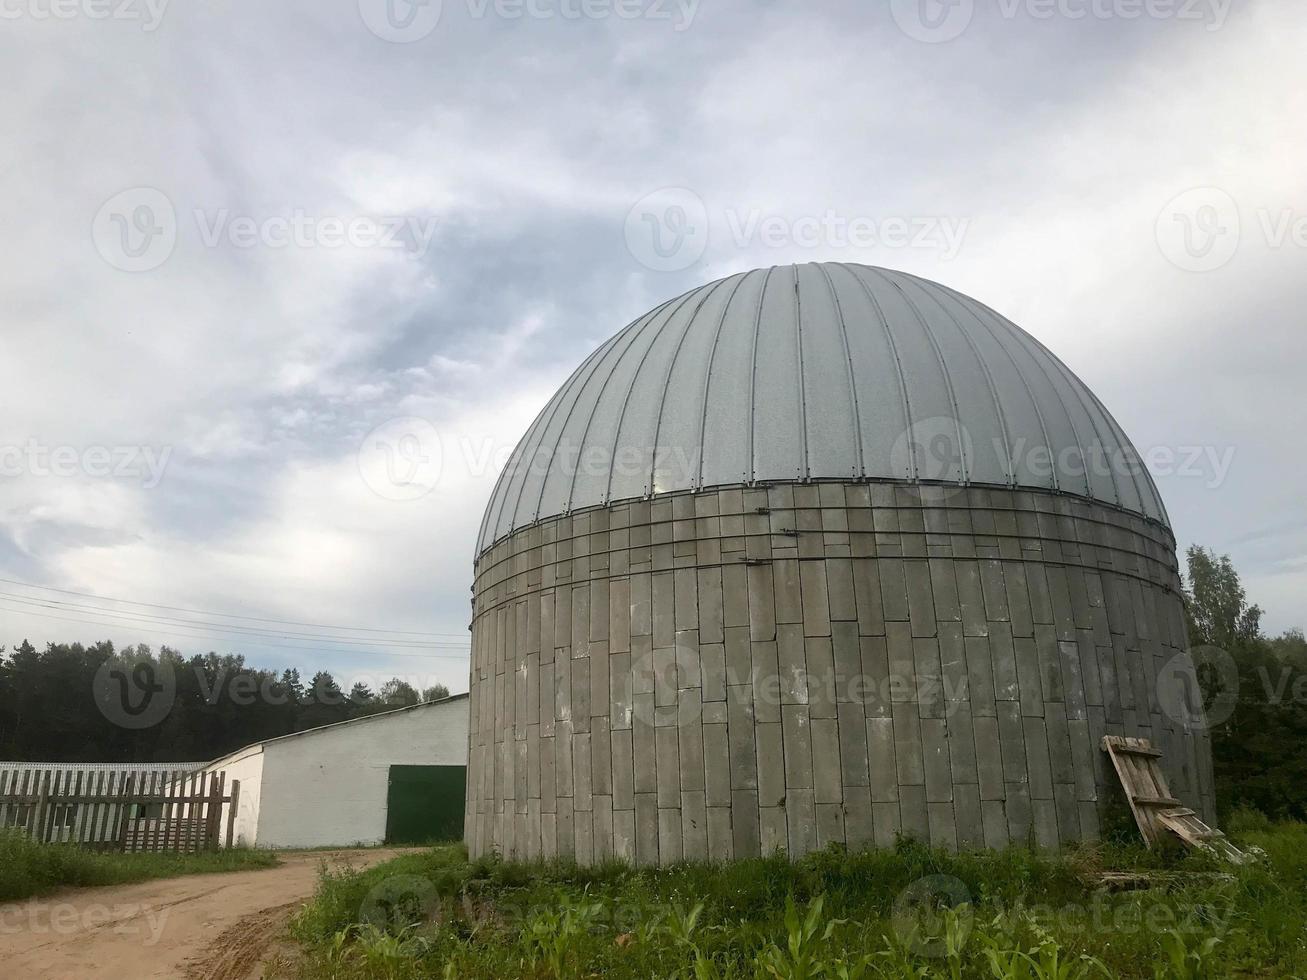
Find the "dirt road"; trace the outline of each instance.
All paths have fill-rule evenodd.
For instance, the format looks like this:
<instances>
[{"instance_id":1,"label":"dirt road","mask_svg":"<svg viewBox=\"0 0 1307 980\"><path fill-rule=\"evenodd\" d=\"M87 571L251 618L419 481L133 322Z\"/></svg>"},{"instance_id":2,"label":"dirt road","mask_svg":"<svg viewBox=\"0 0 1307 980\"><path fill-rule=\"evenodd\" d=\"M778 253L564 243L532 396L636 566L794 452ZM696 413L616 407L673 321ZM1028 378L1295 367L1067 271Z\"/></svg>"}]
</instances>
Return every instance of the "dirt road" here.
<instances>
[{"instance_id":1,"label":"dirt road","mask_svg":"<svg viewBox=\"0 0 1307 980\"><path fill-rule=\"evenodd\" d=\"M243 872L199 875L123 886L69 890L37 899L0 905L0 976L20 978L111 978L115 980L144 980L148 978L186 978L190 980L242 980L254 974L262 955L279 935L288 919L313 892L321 863L362 868L396 855L390 850L339 851L286 854L280 867Z\"/></svg>"}]
</instances>

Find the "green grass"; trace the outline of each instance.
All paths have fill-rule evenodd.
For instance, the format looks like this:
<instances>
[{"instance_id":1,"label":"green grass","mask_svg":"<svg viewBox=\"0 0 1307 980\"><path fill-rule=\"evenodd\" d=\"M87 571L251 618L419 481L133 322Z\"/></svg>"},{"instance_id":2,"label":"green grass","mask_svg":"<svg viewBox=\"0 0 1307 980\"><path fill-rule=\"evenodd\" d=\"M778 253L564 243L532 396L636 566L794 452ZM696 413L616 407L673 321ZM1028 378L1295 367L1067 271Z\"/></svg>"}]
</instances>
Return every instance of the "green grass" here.
<instances>
[{"instance_id":1,"label":"green grass","mask_svg":"<svg viewBox=\"0 0 1307 980\"><path fill-rule=\"evenodd\" d=\"M201 873L235 871L276 866L278 859L270 852L239 849L197 854L167 854L91 852L71 845L36 843L22 831L0 830L0 901L17 900L48 893L63 887L112 885Z\"/></svg>"},{"instance_id":2,"label":"green grass","mask_svg":"<svg viewBox=\"0 0 1307 980\"><path fill-rule=\"evenodd\" d=\"M1091 977L1201 978L1307 976L1307 824L1274 824L1243 813L1230 822L1241 842L1262 848L1268 857L1257 865L1232 870L1201 856L1101 843L1057 855L1020 849L952 855L904 840L895 850L850 854L834 848L791 862L782 857L654 870L614 864L589 869L562 862L527 864L468 859L458 844L410 854L361 872L324 873L317 894L292 927L306 955L283 971L298 978L518 977L535 978L627 977L754 978L1005 977L1069 980ZM1170 876L1168 887L1108 894L1094 885L1097 871L1140 869L1201 873ZM932 884L955 894L948 902L929 902Z\"/></svg>"}]
</instances>

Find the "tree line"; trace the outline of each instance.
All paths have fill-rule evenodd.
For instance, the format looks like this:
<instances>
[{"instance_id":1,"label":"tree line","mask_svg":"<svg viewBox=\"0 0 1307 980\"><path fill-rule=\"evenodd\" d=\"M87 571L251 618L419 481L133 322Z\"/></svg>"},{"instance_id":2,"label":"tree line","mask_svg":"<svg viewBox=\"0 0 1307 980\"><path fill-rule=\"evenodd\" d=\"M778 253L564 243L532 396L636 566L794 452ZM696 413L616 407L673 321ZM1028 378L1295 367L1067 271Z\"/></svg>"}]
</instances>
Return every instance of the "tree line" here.
<instances>
[{"instance_id":1,"label":"tree line","mask_svg":"<svg viewBox=\"0 0 1307 980\"><path fill-rule=\"evenodd\" d=\"M295 667L274 672L249 666L242 656L210 653L188 657L166 645L156 653L144 644L117 649L108 640L93 645L50 643L41 651L25 640L6 653L0 646L0 759L45 762L151 762L208 761L255 742L448 696L448 688L438 684L421 690L396 677L374 690L361 682L342 692L331 672L318 670L307 683Z\"/></svg>"},{"instance_id":2,"label":"tree line","mask_svg":"<svg viewBox=\"0 0 1307 980\"><path fill-rule=\"evenodd\" d=\"M1262 608L1249 602L1239 576L1229 559L1196 546L1187 551L1186 604L1189 634L1200 684L1213 721L1211 732L1218 811L1226 813L1239 806L1251 807L1271 816L1307 819L1307 640L1300 628L1268 638L1261 628Z\"/></svg>"}]
</instances>

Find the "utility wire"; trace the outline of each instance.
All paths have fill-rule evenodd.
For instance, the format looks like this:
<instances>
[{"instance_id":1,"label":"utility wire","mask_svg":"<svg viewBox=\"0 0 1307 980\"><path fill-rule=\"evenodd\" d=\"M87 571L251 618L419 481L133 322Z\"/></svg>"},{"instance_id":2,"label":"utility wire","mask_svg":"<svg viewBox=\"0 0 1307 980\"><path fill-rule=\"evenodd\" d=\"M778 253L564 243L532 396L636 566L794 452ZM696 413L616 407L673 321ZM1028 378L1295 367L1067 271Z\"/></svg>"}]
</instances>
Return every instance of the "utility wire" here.
<instances>
[{"instance_id":1,"label":"utility wire","mask_svg":"<svg viewBox=\"0 0 1307 980\"><path fill-rule=\"evenodd\" d=\"M109 602L198 615L265 623L277 626L293 626L342 631L429 637L459 637L463 634L387 629L383 628L346 626L308 622L283 620L217 612L116 598L77 591L0 578L0 583L41 591L51 592L104 602Z\"/></svg>"},{"instance_id":2,"label":"utility wire","mask_svg":"<svg viewBox=\"0 0 1307 980\"><path fill-rule=\"evenodd\" d=\"M456 654L390 652L384 649L363 649L356 647L323 650L320 646L306 646L260 640L260 645L275 648L334 654L353 654L375 656L387 656L466 661L468 653ZM221 631L209 631L197 633L181 632L187 627L177 627L166 629L141 625L129 624L135 631L163 636L181 636L187 639L206 639ZM7 609L11 611L41 618L101 627L113 625L98 621L55 615L24 609Z\"/></svg>"},{"instance_id":3,"label":"utility wire","mask_svg":"<svg viewBox=\"0 0 1307 980\"><path fill-rule=\"evenodd\" d=\"M0 598L15 603L60 611L70 611L85 615L94 615L118 622L139 622L186 628L206 628L230 634L255 638L268 637L280 639L305 640L317 643L428 649L432 648L465 649L468 644L449 640L422 641L409 639L329 636L318 634L256 628L227 623L185 619L140 613L132 611L105 610L99 607L42 597L32 597L0 592Z\"/></svg>"}]
</instances>

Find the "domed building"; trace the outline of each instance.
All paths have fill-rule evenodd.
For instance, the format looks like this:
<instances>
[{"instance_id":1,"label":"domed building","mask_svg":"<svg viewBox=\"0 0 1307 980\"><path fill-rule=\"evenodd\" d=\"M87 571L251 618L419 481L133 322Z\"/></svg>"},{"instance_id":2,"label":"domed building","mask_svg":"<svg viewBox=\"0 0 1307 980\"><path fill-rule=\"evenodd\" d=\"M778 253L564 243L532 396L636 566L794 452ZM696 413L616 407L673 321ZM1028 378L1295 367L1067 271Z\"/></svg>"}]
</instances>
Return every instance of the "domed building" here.
<instances>
[{"instance_id":1,"label":"domed building","mask_svg":"<svg viewBox=\"0 0 1307 980\"><path fill-rule=\"evenodd\" d=\"M671 300L626 327L591 354L540 413L511 456L483 516L475 573L466 839L472 853L598 861L614 856L646 864L752 857L782 849L795 856L837 841L852 847L889 846L900 832L949 849L1030 842L1049 846L1097 835L1104 802L1121 791L1099 741L1105 733L1147 737L1161 750L1173 793L1210 822L1214 811L1209 745L1193 691L1174 541L1160 496L1122 429L1092 392L1038 341L985 306L944 286L896 271L819 262L736 274Z\"/></svg>"}]
</instances>

